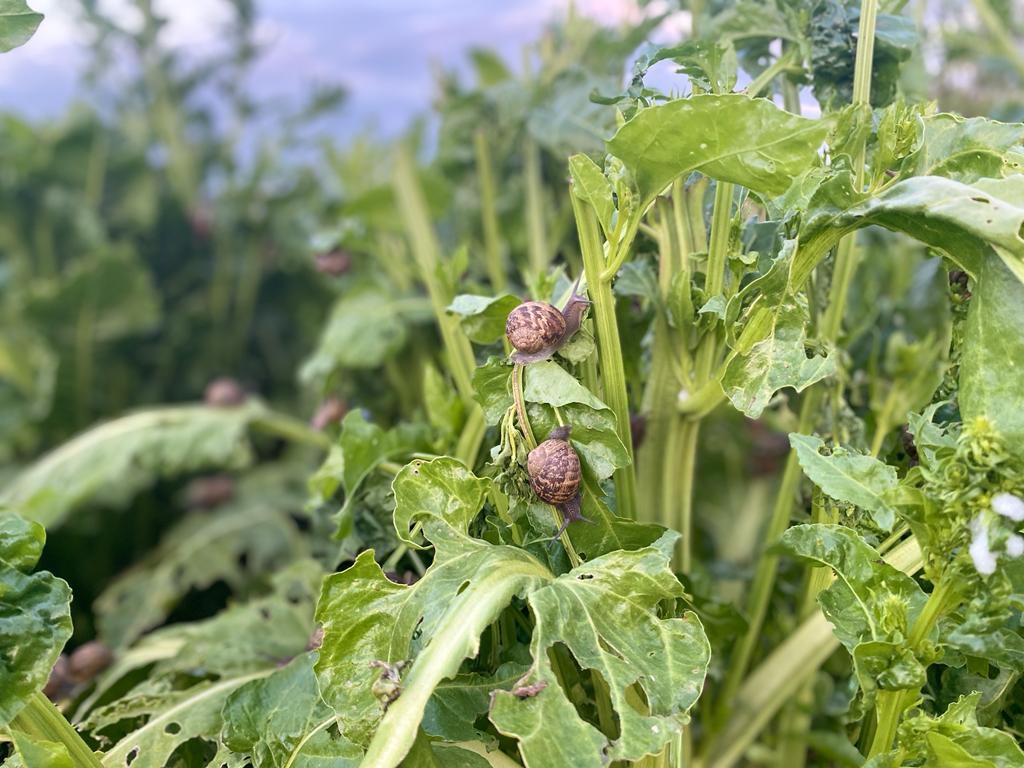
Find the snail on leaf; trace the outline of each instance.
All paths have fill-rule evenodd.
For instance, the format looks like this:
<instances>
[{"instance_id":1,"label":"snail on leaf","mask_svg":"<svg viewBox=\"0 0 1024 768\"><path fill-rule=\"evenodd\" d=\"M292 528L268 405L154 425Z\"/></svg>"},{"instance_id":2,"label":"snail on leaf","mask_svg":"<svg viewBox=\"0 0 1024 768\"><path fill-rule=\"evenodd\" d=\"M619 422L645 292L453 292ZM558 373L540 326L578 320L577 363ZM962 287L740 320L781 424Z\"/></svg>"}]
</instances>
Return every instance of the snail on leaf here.
<instances>
[{"instance_id":1,"label":"snail on leaf","mask_svg":"<svg viewBox=\"0 0 1024 768\"><path fill-rule=\"evenodd\" d=\"M527 470L532 490L541 500L557 507L563 516L563 523L555 538L560 537L570 523L577 520L588 521L581 515L581 502L580 485L582 476L580 460L568 439L571 427L559 426L550 433L548 439L529 452L527 459Z\"/></svg>"},{"instance_id":2,"label":"snail on leaf","mask_svg":"<svg viewBox=\"0 0 1024 768\"><path fill-rule=\"evenodd\" d=\"M579 283L578 279L566 304L562 310L547 302L530 301L521 304L509 313L506 323L506 334L511 345L515 350L510 357L515 363L527 363L540 361L550 357L579 330L583 314L591 302L586 297L577 293Z\"/></svg>"}]
</instances>

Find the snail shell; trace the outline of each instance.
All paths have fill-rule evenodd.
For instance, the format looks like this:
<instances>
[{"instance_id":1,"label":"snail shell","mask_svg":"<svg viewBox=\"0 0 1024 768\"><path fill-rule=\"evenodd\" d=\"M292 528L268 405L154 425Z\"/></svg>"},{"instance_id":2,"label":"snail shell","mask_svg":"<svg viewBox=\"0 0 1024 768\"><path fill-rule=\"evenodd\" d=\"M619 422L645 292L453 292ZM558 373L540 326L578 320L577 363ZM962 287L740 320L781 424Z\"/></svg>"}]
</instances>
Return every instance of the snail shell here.
<instances>
[{"instance_id":1,"label":"snail shell","mask_svg":"<svg viewBox=\"0 0 1024 768\"><path fill-rule=\"evenodd\" d=\"M571 501L578 495L581 478L581 467L579 458L568 440L568 428L559 428L552 432L552 436L540 444L529 453L527 459L527 469L530 479L531 488L540 499L551 504L560 505Z\"/></svg>"},{"instance_id":2,"label":"snail shell","mask_svg":"<svg viewBox=\"0 0 1024 768\"><path fill-rule=\"evenodd\" d=\"M536 353L555 346L564 338L566 330L566 321L561 311L548 303L531 301L519 305L509 314L506 323L506 333L511 344L516 350L526 353Z\"/></svg>"}]
</instances>

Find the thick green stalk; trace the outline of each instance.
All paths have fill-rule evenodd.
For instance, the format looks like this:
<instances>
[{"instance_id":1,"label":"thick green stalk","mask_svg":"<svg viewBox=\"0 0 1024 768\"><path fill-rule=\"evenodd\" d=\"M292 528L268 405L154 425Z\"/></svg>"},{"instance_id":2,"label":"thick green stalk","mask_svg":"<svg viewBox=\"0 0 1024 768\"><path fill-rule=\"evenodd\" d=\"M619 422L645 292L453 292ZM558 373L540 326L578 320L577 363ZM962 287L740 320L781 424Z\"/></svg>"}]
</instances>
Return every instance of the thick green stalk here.
<instances>
[{"instance_id":1,"label":"thick green stalk","mask_svg":"<svg viewBox=\"0 0 1024 768\"><path fill-rule=\"evenodd\" d=\"M36 692L29 697L23 709L11 722L12 727L36 739L60 743L66 748L75 768L103 768L97 755L93 752L74 728L64 717L54 704L41 693Z\"/></svg>"},{"instance_id":2,"label":"thick green stalk","mask_svg":"<svg viewBox=\"0 0 1024 768\"><path fill-rule=\"evenodd\" d=\"M528 136L524 143L526 211L529 257L530 268L534 276L546 272L550 262L550 255L546 232L544 212L544 191L542 175L541 153L536 143Z\"/></svg>"},{"instance_id":3,"label":"thick green stalk","mask_svg":"<svg viewBox=\"0 0 1024 768\"><path fill-rule=\"evenodd\" d=\"M484 420L479 405L473 397L472 374L475 364L472 348L468 339L458 325L458 320L445 310L451 298L439 279L438 270L441 260L441 248L429 217L426 202L419 184L413 160L404 146L397 152L393 182L407 236L423 282L427 289L448 358L449 368L457 389L467 408L466 443L460 447L460 457L470 468L474 464L484 432L479 426Z\"/></svg>"},{"instance_id":4,"label":"thick green stalk","mask_svg":"<svg viewBox=\"0 0 1024 768\"><path fill-rule=\"evenodd\" d=\"M502 256L500 228L497 213L494 178L490 152L486 136L481 128L474 133L474 145L478 178L486 265L490 282L494 291L500 293L504 291L506 286L506 279Z\"/></svg>"},{"instance_id":5,"label":"thick green stalk","mask_svg":"<svg viewBox=\"0 0 1024 768\"><path fill-rule=\"evenodd\" d=\"M788 526L801 476L800 468L794 451L790 451L774 508L764 538L768 546L763 550L757 567L748 602L748 629L733 653L719 700L717 712L719 722L729 709L758 641L774 586L779 556L768 550ZM822 322L821 335L826 342L834 343L838 339L849 287L857 263L852 234L839 243L828 305ZM870 105L870 83L878 0L863 0L862 5L855 67L854 104ZM815 425L824 394L820 386L806 391L801 408L798 429L799 433L808 433ZM859 150L856 171L858 190L863 186L865 148L862 144Z\"/></svg>"},{"instance_id":6,"label":"thick green stalk","mask_svg":"<svg viewBox=\"0 0 1024 768\"><path fill-rule=\"evenodd\" d=\"M616 417L618 435L630 458L628 466L616 470L614 477L618 514L629 519L636 519L636 490L627 389L615 308L615 301L611 288L610 280L602 279L605 261L594 215L574 194L569 193L576 221L588 290L592 304L592 311L596 325L600 372L606 402Z\"/></svg>"}]
</instances>

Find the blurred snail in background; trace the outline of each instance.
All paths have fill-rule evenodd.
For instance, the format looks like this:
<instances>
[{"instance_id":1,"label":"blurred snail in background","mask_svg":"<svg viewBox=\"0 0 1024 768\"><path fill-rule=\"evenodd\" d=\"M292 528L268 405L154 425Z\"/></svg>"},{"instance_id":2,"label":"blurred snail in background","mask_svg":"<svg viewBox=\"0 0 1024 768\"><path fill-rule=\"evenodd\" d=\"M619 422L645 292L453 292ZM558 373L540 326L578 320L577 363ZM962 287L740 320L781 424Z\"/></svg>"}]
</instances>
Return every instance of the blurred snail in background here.
<instances>
[{"instance_id":1,"label":"blurred snail in background","mask_svg":"<svg viewBox=\"0 0 1024 768\"><path fill-rule=\"evenodd\" d=\"M553 430L545 441L529 452L527 459L527 470L532 490L543 501L555 506L561 511L564 521L556 536L560 536L571 522L586 519L582 517L580 506L580 487L582 476L580 460L569 440L570 426L560 426Z\"/></svg>"},{"instance_id":2,"label":"blurred snail in background","mask_svg":"<svg viewBox=\"0 0 1024 768\"><path fill-rule=\"evenodd\" d=\"M561 311L550 303L534 301L524 302L509 313L506 323L506 334L511 345L516 350L510 357L515 363L527 363L541 361L551 356L578 331L585 311L590 304L589 300L577 293L579 283L578 279L565 306Z\"/></svg>"}]
</instances>

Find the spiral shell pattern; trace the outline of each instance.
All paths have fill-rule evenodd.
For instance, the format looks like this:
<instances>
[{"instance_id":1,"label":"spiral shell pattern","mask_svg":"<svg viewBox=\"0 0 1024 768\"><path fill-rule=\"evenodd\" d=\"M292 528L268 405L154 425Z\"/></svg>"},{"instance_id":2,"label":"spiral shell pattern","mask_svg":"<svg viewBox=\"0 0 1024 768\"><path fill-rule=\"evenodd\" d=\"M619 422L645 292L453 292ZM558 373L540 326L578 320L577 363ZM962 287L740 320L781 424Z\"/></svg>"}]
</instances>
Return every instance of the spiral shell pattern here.
<instances>
[{"instance_id":1,"label":"spiral shell pattern","mask_svg":"<svg viewBox=\"0 0 1024 768\"><path fill-rule=\"evenodd\" d=\"M566 329L565 319L560 311L549 303L531 301L519 305L509 314L506 323L506 333L511 344L518 351L528 353L536 353L556 345L564 336Z\"/></svg>"},{"instance_id":2,"label":"spiral shell pattern","mask_svg":"<svg viewBox=\"0 0 1024 768\"><path fill-rule=\"evenodd\" d=\"M566 439L549 439L540 444L528 454L527 469L530 479L531 488L540 499L551 504L559 505L570 501L578 494L581 478L581 467L579 457Z\"/></svg>"}]
</instances>

